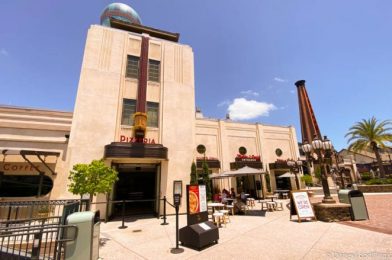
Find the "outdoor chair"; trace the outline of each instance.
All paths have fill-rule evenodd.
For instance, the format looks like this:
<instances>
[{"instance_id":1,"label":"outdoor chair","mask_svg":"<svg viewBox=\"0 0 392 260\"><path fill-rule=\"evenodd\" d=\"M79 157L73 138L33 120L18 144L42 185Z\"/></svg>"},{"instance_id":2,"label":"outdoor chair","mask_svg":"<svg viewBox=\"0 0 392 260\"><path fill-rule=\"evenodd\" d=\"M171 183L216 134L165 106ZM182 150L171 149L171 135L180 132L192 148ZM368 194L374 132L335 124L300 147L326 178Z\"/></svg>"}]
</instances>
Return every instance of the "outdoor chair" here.
<instances>
[{"instance_id":1,"label":"outdoor chair","mask_svg":"<svg viewBox=\"0 0 392 260\"><path fill-rule=\"evenodd\" d=\"M229 214L229 210L221 210L218 212L223 213L223 220L225 225L227 224L225 223L231 222L230 219Z\"/></svg>"},{"instance_id":2,"label":"outdoor chair","mask_svg":"<svg viewBox=\"0 0 392 260\"><path fill-rule=\"evenodd\" d=\"M270 211L274 211L276 208L276 203L271 201L267 201L269 202L266 202L267 206L267 210Z\"/></svg>"},{"instance_id":3,"label":"outdoor chair","mask_svg":"<svg viewBox=\"0 0 392 260\"><path fill-rule=\"evenodd\" d=\"M213 214L213 221L217 227L219 227L223 224L221 223L224 223L226 227L226 224L224 220L224 214L220 212L216 212L214 213Z\"/></svg>"},{"instance_id":4,"label":"outdoor chair","mask_svg":"<svg viewBox=\"0 0 392 260\"><path fill-rule=\"evenodd\" d=\"M254 206L255 208L255 199L253 198L247 198L246 205L247 203L247 206L253 209Z\"/></svg>"},{"instance_id":5,"label":"outdoor chair","mask_svg":"<svg viewBox=\"0 0 392 260\"><path fill-rule=\"evenodd\" d=\"M261 204L261 210L268 210L267 203L269 201L265 200L261 200L259 201Z\"/></svg>"},{"instance_id":6,"label":"outdoor chair","mask_svg":"<svg viewBox=\"0 0 392 260\"><path fill-rule=\"evenodd\" d=\"M275 205L276 203L275 208L276 210L280 210L283 211L283 202L281 201L275 201Z\"/></svg>"},{"instance_id":7,"label":"outdoor chair","mask_svg":"<svg viewBox=\"0 0 392 260\"><path fill-rule=\"evenodd\" d=\"M225 208L231 212L231 215L234 215L234 205L225 205Z\"/></svg>"}]
</instances>

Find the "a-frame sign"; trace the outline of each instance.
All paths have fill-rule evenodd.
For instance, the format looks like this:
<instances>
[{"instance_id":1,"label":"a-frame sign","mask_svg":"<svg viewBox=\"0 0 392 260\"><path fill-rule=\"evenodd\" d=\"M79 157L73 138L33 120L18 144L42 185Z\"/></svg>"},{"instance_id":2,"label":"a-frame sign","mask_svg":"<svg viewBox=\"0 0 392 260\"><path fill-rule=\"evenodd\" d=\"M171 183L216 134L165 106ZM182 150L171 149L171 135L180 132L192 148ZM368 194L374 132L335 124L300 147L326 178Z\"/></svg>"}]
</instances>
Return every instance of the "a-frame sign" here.
<instances>
[{"instance_id":1,"label":"a-frame sign","mask_svg":"<svg viewBox=\"0 0 392 260\"><path fill-rule=\"evenodd\" d=\"M290 219L291 221L293 215L297 215L298 219L298 222L301 222L303 220L316 220L316 217L309 199L307 191L303 191L299 190L301 191L292 191L290 194Z\"/></svg>"}]
</instances>

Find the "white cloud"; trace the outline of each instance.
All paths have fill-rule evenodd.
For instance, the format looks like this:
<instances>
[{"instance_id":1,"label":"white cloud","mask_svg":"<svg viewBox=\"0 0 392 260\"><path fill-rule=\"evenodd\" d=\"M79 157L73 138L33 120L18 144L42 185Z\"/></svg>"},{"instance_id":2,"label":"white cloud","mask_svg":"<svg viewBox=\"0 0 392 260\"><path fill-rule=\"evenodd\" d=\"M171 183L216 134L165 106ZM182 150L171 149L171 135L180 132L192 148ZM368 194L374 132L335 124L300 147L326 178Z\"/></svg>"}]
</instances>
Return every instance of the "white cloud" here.
<instances>
[{"instance_id":1,"label":"white cloud","mask_svg":"<svg viewBox=\"0 0 392 260\"><path fill-rule=\"evenodd\" d=\"M9 53L3 48L0 49L0 54L4 56L8 56Z\"/></svg>"},{"instance_id":2,"label":"white cloud","mask_svg":"<svg viewBox=\"0 0 392 260\"><path fill-rule=\"evenodd\" d=\"M290 90L291 95L292 94L295 94L295 90Z\"/></svg>"},{"instance_id":3,"label":"white cloud","mask_svg":"<svg viewBox=\"0 0 392 260\"><path fill-rule=\"evenodd\" d=\"M251 90L247 90L245 91L241 91L240 93L247 96L259 96L259 93Z\"/></svg>"},{"instance_id":4,"label":"white cloud","mask_svg":"<svg viewBox=\"0 0 392 260\"><path fill-rule=\"evenodd\" d=\"M274 80L278 82L286 82L289 80L285 79L279 77L275 77Z\"/></svg>"},{"instance_id":5,"label":"white cloud","mask_svg":"<svg viewBox=\"0 0 392 260\"><path fill-rule=\"evenodd\" d=\"M259 102L254 100L248 100L244 98L237 98L233 100L233 102L229 105L228 110L229 115L230 113L230 118L234 120L245 120L252 119L256 118L260 116L268 116L270 111L276 109L275 105L263 102Z\"/></svg>"},{"instance_id":6,"label":"white cloud","mask_svg":"<svg viewBox=\"0 0 392 260\"><path fill-rule=\"evenodd\" d=\"M217 107L229 106L231 102L229 101L231 100L223 100L225 101L221 101L221 102L217 104Z\"/></svg>"}]
</instances>

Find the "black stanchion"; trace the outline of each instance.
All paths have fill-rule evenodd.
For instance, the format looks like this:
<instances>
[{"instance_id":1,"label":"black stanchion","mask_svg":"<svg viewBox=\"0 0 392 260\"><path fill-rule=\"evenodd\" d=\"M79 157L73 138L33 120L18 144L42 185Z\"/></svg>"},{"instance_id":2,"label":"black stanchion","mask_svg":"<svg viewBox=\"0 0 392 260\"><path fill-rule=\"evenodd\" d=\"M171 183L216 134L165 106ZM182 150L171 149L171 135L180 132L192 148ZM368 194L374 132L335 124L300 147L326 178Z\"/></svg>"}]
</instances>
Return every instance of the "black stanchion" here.
<instances>
[{"instance_id":1,"label":"black stanchion","mask_svg":"<svg viewBox=\"0 0 392 260\"><path fill-rule=\"evenodd\" d=\"M164 201L163 210L163 223L160 224L163 225L167 225L170 224L166 222L167 217L166 216L166 201L167 203L166 198L166 196L164 196L163 201Z\"/></svg>"},{"instance_id":2,"label":"black stanchion","mask_svg":"<svg viewBox=\"0 0 392 260\"><path fill-rule=\"evenodd\" d=\"M124 225L125 217L125 200L123 200L122 205L122 226L119 227L119 229L124 229L128 227Z\"/></svg>"},{"instance_id":3,"label":"black stanchion","mask_svg":"<svg viewBox=\"0 0 392 260\"><path fill-rule=\"evenodd\" d=\"M176 218L176 247L171 249L171 253L174 254L178 254L184 252L184 250L183 248L179 248L179 205L177 204L175 204Z\"/></svg>"}]
</instances>

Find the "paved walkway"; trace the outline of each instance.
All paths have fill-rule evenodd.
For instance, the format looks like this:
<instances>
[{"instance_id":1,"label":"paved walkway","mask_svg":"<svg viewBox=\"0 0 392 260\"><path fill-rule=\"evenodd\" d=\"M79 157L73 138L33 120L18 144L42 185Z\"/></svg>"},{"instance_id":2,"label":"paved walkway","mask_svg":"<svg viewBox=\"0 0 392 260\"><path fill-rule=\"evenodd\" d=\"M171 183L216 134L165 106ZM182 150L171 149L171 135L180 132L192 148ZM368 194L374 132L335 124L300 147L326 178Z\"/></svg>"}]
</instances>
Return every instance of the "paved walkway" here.
<instances>
[{"instance_id":1,"label":"paved walkway","mask_svg":"<svg viewBox=\"0 0 392 260\"><path fill-rule=\"evenodd\" d=\"M388 193L380 194L375 193L371 194L365 194L365 199L368 211L369 216L369 220L341 222L343 224L365 229L380 232L387 234L392 235L392 227L391 223L392 213L392 193Z\"/></svg>"},{"instance_id":2,"label":"paved walkway","mask_svg":"<svg viewBox=\"0 0 392 260\"><path fill-rule=\"evenodd\" d=\"M184 247L184 252L177 255L170 253L170 249L175 247L175 226L174 215L168 218L169 225L161 226L162 220L154 218L138 219L130 219L126 224L128 229L118 229L122 222L111 222L101 225L101 241L100 256L104 259L231 259L392 259L392 236L384 233L370 231L336 223L312 222L299 222L289 220L289 212L286 207L285 210L273 212L253 211L254 215L233 216L230 223L225 227L219 229L220 238L219 243L203 250L198 251ZM180 228L186 224L186 216L182 215L180 219Z\"/></svg>"}]
</instances>

